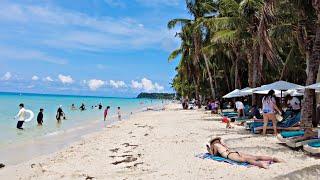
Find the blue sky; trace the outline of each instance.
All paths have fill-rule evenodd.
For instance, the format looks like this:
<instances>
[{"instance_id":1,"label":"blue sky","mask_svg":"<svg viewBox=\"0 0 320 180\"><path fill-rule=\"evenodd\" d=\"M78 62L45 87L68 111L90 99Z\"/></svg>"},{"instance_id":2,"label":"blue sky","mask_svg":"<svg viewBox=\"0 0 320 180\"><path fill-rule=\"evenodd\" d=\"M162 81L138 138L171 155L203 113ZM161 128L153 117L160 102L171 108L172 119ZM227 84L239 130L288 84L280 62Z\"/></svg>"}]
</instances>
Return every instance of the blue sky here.
<instances>
[{"instance_id":1,"label":"blue sky","mask_svg":"<svg viewBox=\"0 0 320 180\"><path fill-rule=\"evenodd\" d=\"M185 9L184 0L45 0L0 0L0 91L70 94L87 95L120 96L131 97L141 92L168 92L172 91L169 84L174 76L177 62L168 63L167 58L170 52L179 46L179 40L174 37L176 30L169 31L166 27L168 20L179 17L189 17Z\"/></svg>"}]
</instances>

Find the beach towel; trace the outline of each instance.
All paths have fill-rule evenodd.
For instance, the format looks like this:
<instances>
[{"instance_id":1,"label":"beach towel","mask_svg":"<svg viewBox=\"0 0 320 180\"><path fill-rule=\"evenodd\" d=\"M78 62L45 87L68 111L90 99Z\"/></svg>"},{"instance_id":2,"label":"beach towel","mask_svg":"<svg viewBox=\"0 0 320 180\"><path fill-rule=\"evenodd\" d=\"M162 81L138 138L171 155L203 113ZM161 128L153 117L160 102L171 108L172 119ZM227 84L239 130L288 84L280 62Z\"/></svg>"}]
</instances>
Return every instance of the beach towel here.
<instances>
[{"instance_id":1,"label":"beach towel","mask_svg":"<svg viewBox=\"0 0 320 180\"><path fill-rule=\"evenodd\" d=\"M242 163L231 160L220 156L215 156L208 153L202 153L195 156L202 159L208 159L220 162L228 163L233 165L237 165L249 167L251 165L248 163Z\"/></svg>"}]
</instances>

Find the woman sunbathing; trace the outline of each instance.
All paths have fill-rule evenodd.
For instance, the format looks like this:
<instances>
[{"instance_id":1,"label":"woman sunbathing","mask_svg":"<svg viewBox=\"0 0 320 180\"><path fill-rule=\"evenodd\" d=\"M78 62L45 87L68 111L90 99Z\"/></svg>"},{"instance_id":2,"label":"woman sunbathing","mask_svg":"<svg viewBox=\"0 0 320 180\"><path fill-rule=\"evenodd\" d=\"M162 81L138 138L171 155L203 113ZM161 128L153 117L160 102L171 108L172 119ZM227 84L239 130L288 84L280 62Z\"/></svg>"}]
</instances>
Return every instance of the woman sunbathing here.
<instances>
[{"instance_id":1,"label":"woman sunbathing","mask_svg":"<svg viewBox=\"0 0 320 180\"><path fill-rule=\"evenodd\" d=\"M226 145L221 142L221 138L219 137L215 138L214 138L208 143L211 145L207 145L207 149L210 154L219 156L238 162L246 162L252 165L258 166L258 167L267 169L269 164L261 161L267 161L276 163L281 162L283 161L279 159L274 157L262 156L256 156L242 153L235 151L230 150Z\"/></svg>"}]
</instances>

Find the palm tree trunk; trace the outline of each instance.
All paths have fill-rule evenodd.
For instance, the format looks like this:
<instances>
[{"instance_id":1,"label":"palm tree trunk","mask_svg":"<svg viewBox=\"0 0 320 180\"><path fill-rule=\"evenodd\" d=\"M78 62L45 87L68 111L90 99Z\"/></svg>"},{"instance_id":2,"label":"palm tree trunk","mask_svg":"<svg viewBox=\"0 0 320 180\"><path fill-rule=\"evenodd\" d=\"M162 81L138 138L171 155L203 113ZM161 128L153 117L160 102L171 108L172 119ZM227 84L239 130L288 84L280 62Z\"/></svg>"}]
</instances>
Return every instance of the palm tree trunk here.
<instances>
[{"instance_id":1,"label":"palm tree trunk","mask_svg":"<svg viewBox=\"0 0 320 180\"><path fill-rule=\"evenodd\" d=\"M233 48L233 50L235 54L236 58L235 56L235 60L234 64L235 62L234 77L234 85L235 89L239 89L241 88L240 84L239 67L239 60L240 58L238 48Z\"/></svg>"},{"instance_id":2,"label":"palm tree trunk","mask_svg":"<svg viewBox=\"0 0 320 180\"><path fill-rule=\"evenodd\" d=\"M211 71L209 66L209 62L207 61L209 61L207 56L205 55L207 54L203 54L204 56L205 63L207 71L209 77L209 81L211 90L212 98L214 99L216 98L215 91L214 87L213 82Z\"/></svg>"},{"instance_id":3,"label":"palm tree trunk","mask_svg":"<svg viewBox=\"0 0 320 180\"><path fill-rule=\"evenodd\" d=\"M247 52L248 66L248 83L250 87L253 87L253 61L251 53L253 51L249 51Z\"/></svg>"},{"instance_id":4,"label":"palm tree trunk","mask_svg":"<svg viewBox=\"0 0 320 180\"><path fill-rule=\"evenodd\" d=\"M312 55L308 63L308 74L306 82L306 85L310 85L315 83L316 82L319 68L320 58L320 27L319 23L320 17L319 19L320 15L318 12L318 20L317 24L316 37L314 42L312 51ZM315 92L314 90L306 89L304 95L304 102L302 105L302 118L301 127L308 129L312 128L313 113L315 108L315 104L314 100L315 96ZM320 11L316 11L319 12L320 12Z\"/></svg>"}]
</instances>

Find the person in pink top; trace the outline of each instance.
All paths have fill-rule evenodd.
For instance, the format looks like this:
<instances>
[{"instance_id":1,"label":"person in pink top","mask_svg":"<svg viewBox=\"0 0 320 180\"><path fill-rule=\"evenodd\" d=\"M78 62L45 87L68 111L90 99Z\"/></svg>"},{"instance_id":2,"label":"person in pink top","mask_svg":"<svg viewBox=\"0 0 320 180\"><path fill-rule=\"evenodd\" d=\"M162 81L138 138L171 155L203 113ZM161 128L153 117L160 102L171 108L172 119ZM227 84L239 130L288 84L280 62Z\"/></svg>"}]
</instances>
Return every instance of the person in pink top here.
<instances>
[{"instance_id":1,"label":"person in pink top","mask_svg":"<svg viewBox=\"0 0 320 180\"><path fill-rule=\"evenodd\" d=\"M105 110L104 111L104 120L105 122L108 114L108 112L110 108L110 106L107 106Z\"/></svg>"}]
</instances>

